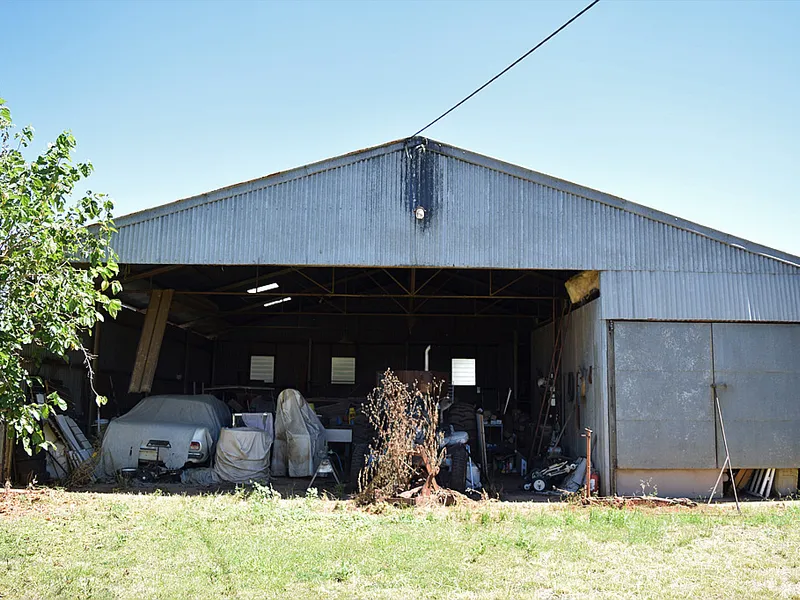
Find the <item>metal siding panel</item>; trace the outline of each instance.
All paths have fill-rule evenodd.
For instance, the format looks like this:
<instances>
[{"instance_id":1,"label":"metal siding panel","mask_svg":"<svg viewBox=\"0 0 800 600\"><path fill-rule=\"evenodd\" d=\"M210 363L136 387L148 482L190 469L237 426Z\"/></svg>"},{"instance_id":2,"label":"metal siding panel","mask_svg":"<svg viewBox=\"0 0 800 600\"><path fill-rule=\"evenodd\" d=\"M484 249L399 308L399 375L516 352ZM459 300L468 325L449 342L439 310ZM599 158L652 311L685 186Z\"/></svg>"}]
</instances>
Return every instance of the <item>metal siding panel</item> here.
<instances>
[{"instance_id":1,"label":"metal siding panel","mask_svg":"<svg viewBox=\"0 0 800 600\"><path fill-rule=\"evenodd\" d=\"M800 325L756 324L723 324L713 324L714 360L718 392L732 461L734 468L800 468L800 342ZM721 438L718 449L720 456L725 456Z\"/></svg>"},{"instance_id":2,"label":"metal siding panel","mask_svg":"<svg viewBox=\"0 0 800 600\"><path fill-rule=\"evenodd\" d=\"M569 327L566 331L562 356L561 374L574 377L581 369L588 378L588 369L592 369L592 384L587 381L585 398L579 399L578 420L575 427L568 427L562 444L578 455L585 455L585 441L579 437L584 427L590 427L593 431L593 454L592 463L601 473L601 481L609 481L608 440L608 429L606 419L606 395L605 374L607 361L604 348L605 332L605 325L599 318L599 302L593 301L571 312ZM552 327L548 326L535 332L533 338L540 346L537 350L540 356L534 361L544 365L537 368L548 369L553 340ZM575 401L568 400L566 404L567 415L575 408Z\"/></svg>"},{"instance_id":3,"label":"metal siding panel","mask_svg":"<svg viewBox=\"0 0 800 600\"><path fill-rule=\"evenodd\" d=\"M708 324L618 322L614 332L617 456L618 468L714 468L716 464L714 416L710 385L712 381L711 348L711 328Z\"/></svg>"},{"instance_id":4,"label":"metal siding panel","mask_svg":"<svg viewBox=\"0 0 800 600\"><path fill-rule=\"evenodd\" d=\"M632 270L664 273L766 273L796 275L800 270L797 266L752 252L686 228L711 231L574 185L434 143L426 152L394 146L349 156L210 193L119 220L119 231L114 242L123 263L170 264L281 264L391 266L419 266L498 268ZM679 288L666 288L663 310L688 313L693 305ZM427 202L428 217L420 224L412 217L413 201ZM639 306L652 306L655 292L634 302ZM757 307L774 313L768 302Z\"/></svg>"},{"instance_id":5,"label":"metal siding panel","mask_svg":"<svg viewBox=\"0 0 800 600\"><path fill-rule=\"evenodd\" d=\"M601 301L603 318L613 320L671 320L800 322L800 274L660 272L656 271L603 271L601 275Z\"/></svg>"}]
</instances>

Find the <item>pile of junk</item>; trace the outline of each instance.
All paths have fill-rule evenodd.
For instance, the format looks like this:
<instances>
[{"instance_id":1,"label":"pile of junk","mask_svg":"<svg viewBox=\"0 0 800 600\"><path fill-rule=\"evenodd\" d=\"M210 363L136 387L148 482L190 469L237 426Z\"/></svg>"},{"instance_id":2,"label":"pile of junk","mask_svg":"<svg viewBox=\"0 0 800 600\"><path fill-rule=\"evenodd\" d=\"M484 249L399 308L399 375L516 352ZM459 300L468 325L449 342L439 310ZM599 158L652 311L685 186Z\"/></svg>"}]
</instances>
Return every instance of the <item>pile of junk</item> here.
<instances>
[{"instance_id":1,"label":"pile of junk","mask_svg":"<svg viewBox=\"0 0 800 600\"><path fill-rule=\"evenodd\" d=\"M537 384L540 394L540 407L533 431L529 455L532 468L526 473L520 488L526 492L541 495L565 496L582 491L586 497L599 493L599 474L591 467L592 445L592 430L586 426L581 437L585 438L585 457L566 458L562 444L571 422L579 420L580 403L586 400L586 385L591 382L591 370L565 374L560 379L562 344L557 342L552 356L550 374L546 377L540 377ZM560 424L557 407L560 403L562 407L570 404L572 408ZM557 339L562 340L563 336L559 335Z\"/></svg>"}]
</instances>

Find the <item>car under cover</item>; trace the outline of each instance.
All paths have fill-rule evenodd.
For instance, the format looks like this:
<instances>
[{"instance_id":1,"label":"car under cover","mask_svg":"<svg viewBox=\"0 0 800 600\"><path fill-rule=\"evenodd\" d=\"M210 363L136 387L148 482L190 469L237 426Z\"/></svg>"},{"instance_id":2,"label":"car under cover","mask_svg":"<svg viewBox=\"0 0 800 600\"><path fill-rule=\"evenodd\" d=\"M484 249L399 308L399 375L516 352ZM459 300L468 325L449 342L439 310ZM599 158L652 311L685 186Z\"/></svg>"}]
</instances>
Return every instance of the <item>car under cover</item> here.
<instances>
[{"instance_id":1,"label":"car under cover","mask_svg":"<svg viewBox=\"0 0 800 600\"><path fill-rule=\"evenodd\" d=\"M160 395L144 398L126 414L110 422L103 438L100 459L96 474L100 477L113 477L121 468L134 468L138 466L139 450L151 440L169 440L170 447L159 448L158 458L169 469L180 469L187 462L190 444L198 428L204 428L205 439L200 440L211 456L222 427L228 426L230 422L230 411L222 401L211 395Z\"/></svg>"}]
</instances>

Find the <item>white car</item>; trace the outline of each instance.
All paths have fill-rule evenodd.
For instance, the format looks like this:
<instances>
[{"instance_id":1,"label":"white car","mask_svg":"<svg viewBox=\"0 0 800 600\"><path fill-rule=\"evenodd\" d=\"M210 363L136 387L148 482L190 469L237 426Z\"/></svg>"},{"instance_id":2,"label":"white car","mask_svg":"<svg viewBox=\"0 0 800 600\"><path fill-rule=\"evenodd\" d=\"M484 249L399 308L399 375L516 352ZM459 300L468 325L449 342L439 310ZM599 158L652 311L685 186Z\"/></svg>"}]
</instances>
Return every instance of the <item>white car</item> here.
<instances>
[{"instance_id":1,"label":"white car","mask_svg":"<svg viewBox=\"0 0 800 600\"><path fill-rule=\"evenodd\" d=\"M158 464L170 469L179 469L188 464L198 465L206 463L212 458L221 428L230 425L230 411L222 401L211 395L160 395L144 398L126 414L110 422L103 439L100 461L100 468L106 476L113 476L124 468L135 468L142 464Z\"/></svg>"}]
</instances>

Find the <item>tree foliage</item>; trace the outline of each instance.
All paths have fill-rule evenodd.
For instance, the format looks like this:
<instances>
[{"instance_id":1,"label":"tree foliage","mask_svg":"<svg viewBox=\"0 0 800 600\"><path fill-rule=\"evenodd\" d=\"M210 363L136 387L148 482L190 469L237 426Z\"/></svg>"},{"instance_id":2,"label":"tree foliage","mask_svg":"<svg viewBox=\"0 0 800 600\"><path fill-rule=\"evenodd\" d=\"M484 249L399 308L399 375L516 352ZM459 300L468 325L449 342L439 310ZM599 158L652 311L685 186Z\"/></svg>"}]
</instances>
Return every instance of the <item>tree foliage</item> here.
<instances>
[{"instance_id":1,"label":"tree foliage","mask_svg":"<svg viewBox=\"0 0 800 600\"><path fill-rule=\"evenodd\" d=\"M118 267L109 244L114 230L111 217L113 202L101 194L87 192L77 199L72 196L75 186L93 171L90 163L73 162L71 155L77 143L71 133L65 131L35 159L27 161L24 154L35 137L31 126L14 131L10 110L0 98L0 421L7 423L29 452L45 446L40 426L55 406L65 408L64 400L51 393L44 404L36 404L30 391L40 382L34 375L36 358L50 353L66 360L70 351L82 351L91 378L91 358L83 343L85 336L105 313L115 317L121 305L119 300L111 298L122 289L117 279ZM98 405L106 400L95 393Z\"/></svg>"}]
</instances>

